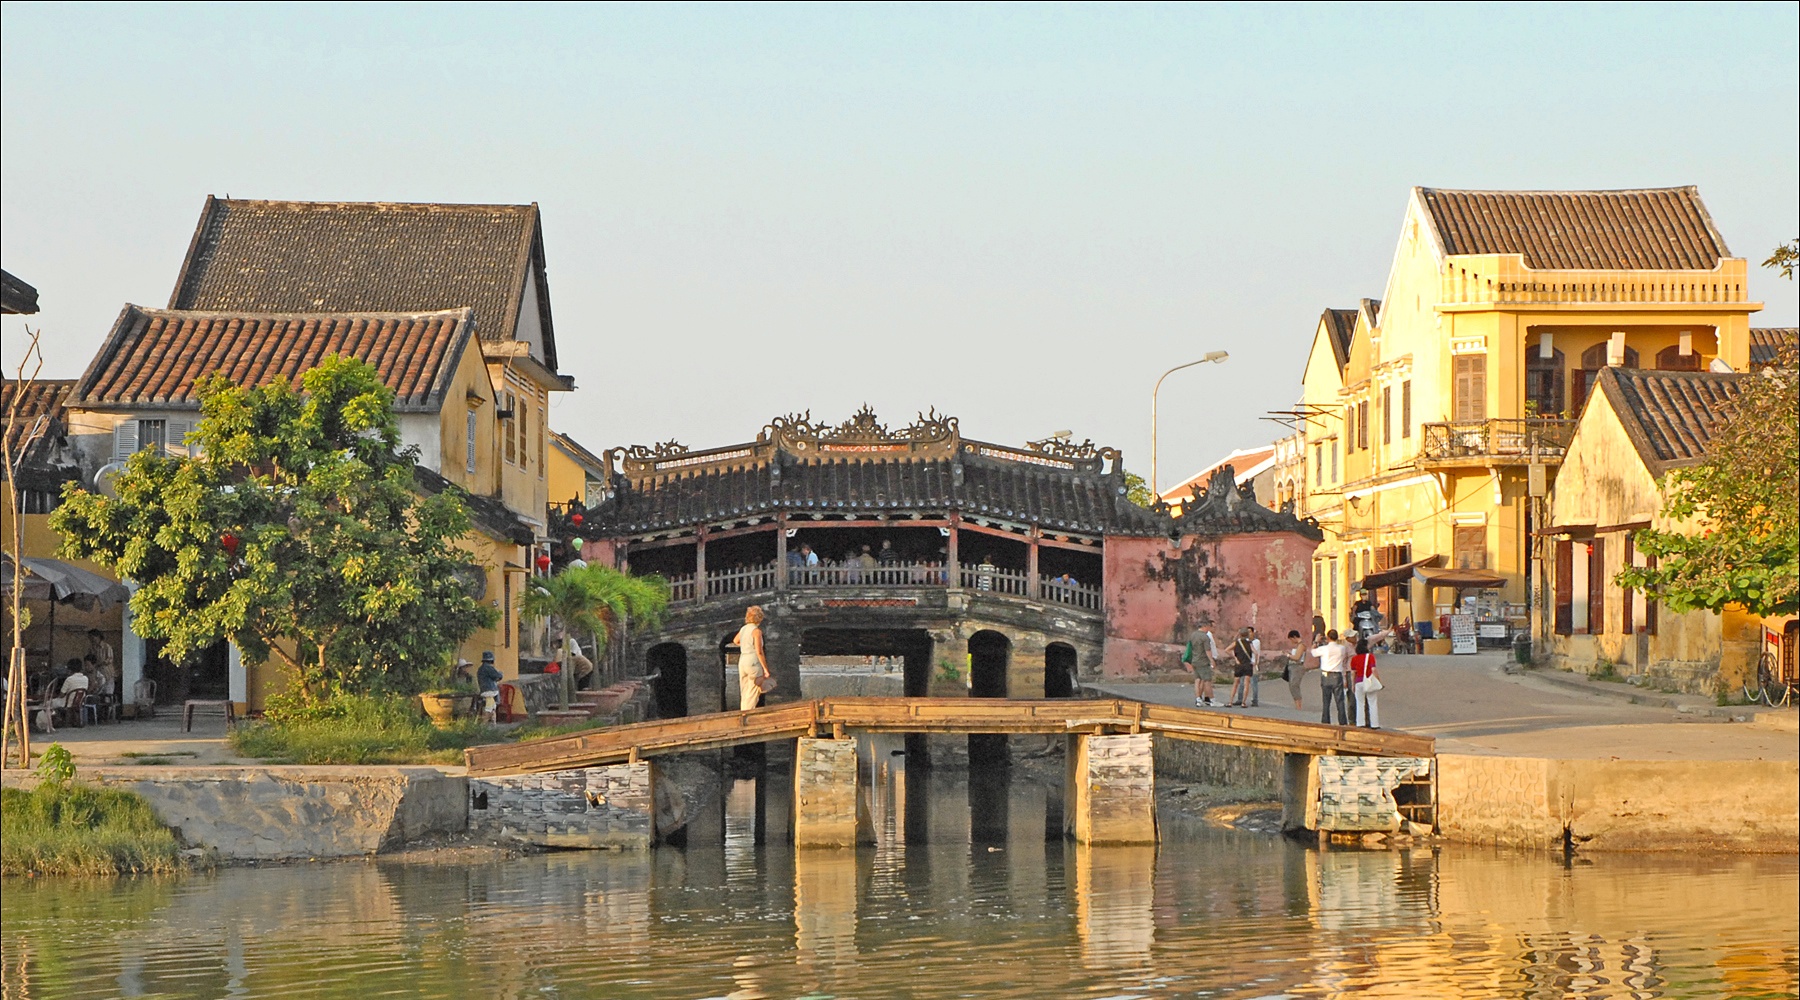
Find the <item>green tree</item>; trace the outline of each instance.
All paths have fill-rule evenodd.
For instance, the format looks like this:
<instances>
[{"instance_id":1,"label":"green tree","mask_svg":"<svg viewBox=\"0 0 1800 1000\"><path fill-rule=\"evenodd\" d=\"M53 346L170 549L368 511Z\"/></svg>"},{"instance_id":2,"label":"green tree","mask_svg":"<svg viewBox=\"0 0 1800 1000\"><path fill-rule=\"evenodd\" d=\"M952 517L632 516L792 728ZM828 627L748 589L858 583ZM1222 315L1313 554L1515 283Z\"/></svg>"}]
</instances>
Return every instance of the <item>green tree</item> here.
<instances>
[{"instance_id":1,"label":"green tree","mask_svg":"<svg viewBox=\"0 0 1800 1000\"><path fill-rule=\"evenodd\" d=\"M1147 509L1154 508L1158 499L1144 478L1127 470L1124 474L1126 490L1126 498L1134 504Z\"/></svg>"},{"instance_id":2,"label":"green tree","mask_svg":"<svg viewBox=\"0 0 1800 1000\"><path fill-rule=\"evenodd\" d=\"M166 654L179 659L228 639L254 660L273 656L292 671L301 703L314 705L335 693L410 689L422 675L437 671L476 628L493 624L495 613L464 590L454 570L466 561L453 544L470 526L460 490L425 496L414 484L416 449L401 449L391 393L368 363L332 355L304 374L298 388L283 378L261 387L239 387L217 374L198 386L202 417L189 442L198 457L176 459L145 451L130 457L110 497L69 486L51 521L69 557L93 559L140 584L131 604L138 633L166 641Z\"/></svg>"},{"instance_id":3,"label":"green tree","mask_svg":"<svg viewBox=\"0 0 1800 1000\"><path fill-rule=\"evenodd\" d=\"M1768 258L1763 263L1763 267L1778 268L1782 277L1792 280L1796 265L1800 265L1800 237L1777 246Z\"/></svg>"},{"instance_id":4,"label":"green tree","mask_svg":"<svg viewBox=\"0 0 1800 1000\"><path fill-rule=\"evenodd\" d=\"M1715 433L1707 458L1701 464L1669 473L1661 483L1664 517L1688 523L1695 531L1643 529L1633 533L1637 550L1656 559L1654 568L1630 568L1617 575L1618 585L1639 589L1677 612L1698 609L1718 611L1734 603L1759 616L1795 614L1797 608L1797 563L1800 559L1800 509L1795 484L1800 478L1800 441L1794 416L1800 409L1800 359L1790 344L1770 367L1743 377L1736 412Z\"/></svg>"},{"instance_id":5,"label":"green tree","mask_svg":"<svg viewBox=\"0 0 1800 1000\"><path fill-rule=\"evenodd\" d=\"M550 577L535 579L522 596L521 614L531 620L551 619L556 629L562 672L562 707L567 708L573 693L575 679L567 644L572 633L584 633L593 637L592 656L596 661L628 621L652 629L659 625L671 598L667 582L658 576L635 577L601 565L584 565L566 569Z\"/></svg>"}]
</instances>

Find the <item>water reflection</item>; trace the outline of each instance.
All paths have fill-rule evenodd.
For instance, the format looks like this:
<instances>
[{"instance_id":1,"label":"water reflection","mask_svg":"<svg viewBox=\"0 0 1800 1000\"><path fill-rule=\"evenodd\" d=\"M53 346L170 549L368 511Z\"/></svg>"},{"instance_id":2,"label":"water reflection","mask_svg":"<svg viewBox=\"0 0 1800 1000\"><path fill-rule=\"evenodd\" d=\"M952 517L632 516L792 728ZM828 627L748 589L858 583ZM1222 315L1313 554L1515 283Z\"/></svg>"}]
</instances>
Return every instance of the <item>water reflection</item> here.
<instances>
[{"instance_id":1,"label":"water reflection","mask_svg":"<svg viewBox=\"0 0 1800 1000\"><path fill-rule=\"evenodd\" d=\"M220 996L659 997L1117 996L1244 997L1774 997L1795 995L1800 888L1795 859L1616 855L1567 866L1550 857L1488 850L1323 851L1165 816L1160 848L1088 848L1045 837L1060 824L1059 788L1014 772L1008 783L971 782L966 774L906 774L904 760L869 757L868 847L796 852L772 836L789 805L780 782L738 781L685 848L642 853L564 853L480 865L351 863L221 871L207 877L91 883L8 881L0 898L0 989L6 997Z\"/></svg>"}]
</instances>

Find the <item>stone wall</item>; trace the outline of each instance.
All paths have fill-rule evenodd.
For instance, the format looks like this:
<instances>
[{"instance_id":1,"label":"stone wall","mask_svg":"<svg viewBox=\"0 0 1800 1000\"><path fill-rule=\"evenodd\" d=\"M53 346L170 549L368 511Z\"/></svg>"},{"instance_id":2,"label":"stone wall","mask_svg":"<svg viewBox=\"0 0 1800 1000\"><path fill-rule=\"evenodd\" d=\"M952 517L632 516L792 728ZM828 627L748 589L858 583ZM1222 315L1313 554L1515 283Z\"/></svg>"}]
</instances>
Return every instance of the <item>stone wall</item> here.
<instances>
[{"instance_id":1,"label":"stone wall","mask_svg":"<svg viewBox=\"0 0 1800 1000\"><path fill-rule=\"evenodd\" d=\"M1438 755L1438 823L1443 835L1461 841L1552 849L1625 850L1697 850L1792 854L1800 849L1800 763L1775 761L1670 761L1564 760L1454 755Z\"/></svg>"},{"instance_id":2,"label":"stone wall","mask_svg":"<svg viewBox=\"0 0 1800 1000\"><path fill-rule=\"evenodd\" d=\"M125 767L81 770L83 782L135 792L147 799L161 821L172 828L185 844L213 849L226 859L327 858L370 854L432 835L460 833L467 827L467 779L427 767L268 767Z\"/></svg>"},{"instance_id":3,"label":"stone wall","mask_svg":"<svg viewBox=\"0 0 1800 1000\"><path fill-rule=\"evenodd\" d=\"M1090 844L1151 844L1157 842L1152 734L1072 735L1067 764L1067 788L1065 792L1065 832L1080 842Z\"/></svg>"},{"instance_id":4,"label":"stone wall","mask_svg":"<svg viewBox=\"0 0 1800 1000\"><path fill-rule=\"evenodd\" d=\"M655 841L654 776L651 762L530 774L468 779L468 827L473 834L542 846L565 848L647 848Z\"/></svg>"},{"instance_id":5,"label":"stone wall","mask_svg":"<svg viewBox=\"0 0 1800 1000\"><path fill-rule=\"evenodd\" d=\"M1228 788L1246 795L1276 798L1282 791L1284 760L1283 751L1223 745L1206 742L1171 738L1163 734L1154 734L1155 772L1159 777Z\"/></svg>"}]
</instances>

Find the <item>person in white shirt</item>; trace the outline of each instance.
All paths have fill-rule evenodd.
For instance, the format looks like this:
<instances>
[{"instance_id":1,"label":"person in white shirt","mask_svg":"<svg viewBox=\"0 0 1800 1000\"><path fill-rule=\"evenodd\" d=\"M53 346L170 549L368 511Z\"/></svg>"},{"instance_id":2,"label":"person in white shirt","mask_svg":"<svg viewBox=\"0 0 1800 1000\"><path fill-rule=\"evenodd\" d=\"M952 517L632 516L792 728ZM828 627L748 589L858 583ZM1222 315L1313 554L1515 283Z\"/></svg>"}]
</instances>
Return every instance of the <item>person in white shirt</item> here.
<instances>
[{"instance_id":1,"label":"person in white shirt","mask_svg":"<svg viewBox=\"0 0 1800 1000\"><path fill-rule=\"evenodd\" d=\"M1351 649L1342 643L1336 630L1328 630L1325 636L1326 641L1311 651L1320 664L1322 694L1323 698L1321 723L1331 724L1332 706L1336 706L1339 725L1351 725L1345 682Z\"/></svg>"}]
</instances>

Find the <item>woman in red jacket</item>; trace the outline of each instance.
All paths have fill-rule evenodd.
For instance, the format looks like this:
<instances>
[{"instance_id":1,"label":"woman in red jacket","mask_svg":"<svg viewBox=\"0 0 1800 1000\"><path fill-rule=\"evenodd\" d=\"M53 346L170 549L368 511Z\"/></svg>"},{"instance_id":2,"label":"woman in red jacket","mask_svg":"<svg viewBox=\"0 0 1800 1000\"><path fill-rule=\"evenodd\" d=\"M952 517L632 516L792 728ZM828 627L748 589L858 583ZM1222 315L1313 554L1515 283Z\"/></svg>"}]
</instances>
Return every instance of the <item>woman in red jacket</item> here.
<instances>
[{"instance_id":1,"label":"woman in red jacket","mask_svg":"<svg viewBox=\"0 0 1800 1000\"><path fill-rule=\"evenodd\" d=\"M1352 658L1350 666L1356 710L1356 724L1376 729L1380 728L1376 693L1383 687L1376 670L1376 656L1370 651L1369 640L1365 638L1357 641L1355 654Z\"/></svg>"}]
</instances>

